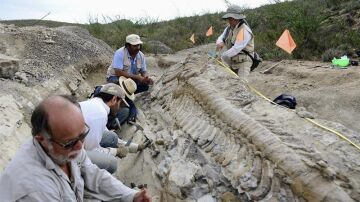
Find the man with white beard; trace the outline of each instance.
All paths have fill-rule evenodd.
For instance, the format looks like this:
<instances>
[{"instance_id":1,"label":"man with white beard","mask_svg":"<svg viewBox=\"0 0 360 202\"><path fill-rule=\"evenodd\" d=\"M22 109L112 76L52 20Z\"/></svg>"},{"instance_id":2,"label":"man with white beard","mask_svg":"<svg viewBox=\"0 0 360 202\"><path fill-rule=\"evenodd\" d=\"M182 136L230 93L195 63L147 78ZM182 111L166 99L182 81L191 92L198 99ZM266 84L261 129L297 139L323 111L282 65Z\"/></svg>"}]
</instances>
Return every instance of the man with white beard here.
<instances>
[{"instance_id":1,"label":"man with white beard","mask_svg":"<svg viewBox=\"0 0 360 202\"><path fill-rule=\"evenodd\" d=\"M25 143L8 165L0 177L0 201L84 201L84 198L94 201L108 201L112 200L125 201L151 201L145 189L138 191L131 189L115 178L105 170L100 169L89 160L83 147L83 143L84 139L90 130L86 125L79 106L76 101L67 96L52 96L41 102L35 109L31 117L32 131L33 138L29 141Z\"/></svg>"}]
</instances>

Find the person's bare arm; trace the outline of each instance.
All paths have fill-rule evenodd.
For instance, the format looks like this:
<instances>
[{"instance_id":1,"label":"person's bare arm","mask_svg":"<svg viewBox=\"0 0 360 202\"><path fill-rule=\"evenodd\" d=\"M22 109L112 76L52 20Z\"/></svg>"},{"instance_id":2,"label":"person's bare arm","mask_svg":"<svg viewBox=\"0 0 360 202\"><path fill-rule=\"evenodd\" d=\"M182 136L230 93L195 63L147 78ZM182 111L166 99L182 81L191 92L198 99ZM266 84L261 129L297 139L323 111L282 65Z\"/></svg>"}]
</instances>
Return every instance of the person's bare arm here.
<instances>
[{"instance_id":1,"label":"person's bare arm","mask_svg":"<svg viewBox=\"0 0 360 202\"><path fill-rule=\"evenodd\" d=\"M149 85L152 85L153 83L153 79L152 79L148 76L146 70L145 72L141 72L141 74L145 79L145 81L144 82Z\"/></svg>"}]
</instances>

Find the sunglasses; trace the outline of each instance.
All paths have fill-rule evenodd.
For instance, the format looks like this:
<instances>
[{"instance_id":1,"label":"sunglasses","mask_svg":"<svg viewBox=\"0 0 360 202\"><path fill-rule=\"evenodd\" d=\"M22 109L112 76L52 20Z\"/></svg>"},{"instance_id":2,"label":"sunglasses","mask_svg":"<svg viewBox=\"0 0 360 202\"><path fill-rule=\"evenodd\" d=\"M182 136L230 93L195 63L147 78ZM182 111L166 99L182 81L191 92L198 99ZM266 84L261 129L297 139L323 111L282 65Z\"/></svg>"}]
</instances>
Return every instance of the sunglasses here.
<instances>
[{"instance_id":1,"label":"sunglasses","mask_svg":"<svg viewBox=\"0 0 360 202\"><path fill-rule=\"evenodd\" d=\"M54 140L55 139L50 138L50 141L55 143L62 147L62 148L67 149L73 148L78 142L79 141L83 142L85 138L88 134L90 132L90 128L85 124L86 130L85 132L80 134L77 138L75 138L64 143L59 142Z\"/></svg>"}]
</instances>

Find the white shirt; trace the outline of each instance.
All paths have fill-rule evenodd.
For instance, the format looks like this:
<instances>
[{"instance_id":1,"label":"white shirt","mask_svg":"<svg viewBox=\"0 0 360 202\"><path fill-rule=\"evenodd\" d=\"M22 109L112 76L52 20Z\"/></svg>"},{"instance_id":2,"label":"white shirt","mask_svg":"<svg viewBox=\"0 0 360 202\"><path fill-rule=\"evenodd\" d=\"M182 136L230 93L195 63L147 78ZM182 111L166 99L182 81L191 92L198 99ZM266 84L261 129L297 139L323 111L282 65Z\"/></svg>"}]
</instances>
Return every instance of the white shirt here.
<instances>
[{"instance_id":1,"label":"white shirt","mask_svg":"<svg viewBox=\"0 0 360 202\"><path fill-rule=\"evenodd\" d=\"M116 155L116 148L104 148L100 146L101 139L105 130L108 130L106 126L108 119L108 115L110 112L110 107L105 104L101 98L96 97L79 103L80 104L82 113L86 123L90 129L90 131L86 138L85 137L84 146L85 150L95 150L101 152L108 153L114 156Z\"/></svg>"},{"instance_id":2,"label":"white shirt","mask_svg":"<svg viewBox=\"0 0 360 202\"><path fill-rule=\"evenodd\" d=\"M38 142L33 138L24 144L4 170L0 177L0 201L62 201L67 202L78 201L82 202L86 198L95 198L102 201L107 201L117 199L121 201L132 201L136 191L126 186L120 181L115 178L104 169L100 169L94 164L88 158L84 149L82 149L80 154L71 162L71 178L69 178L58 165L54 163L44 151Z\"/></svg>"}]
</instances>

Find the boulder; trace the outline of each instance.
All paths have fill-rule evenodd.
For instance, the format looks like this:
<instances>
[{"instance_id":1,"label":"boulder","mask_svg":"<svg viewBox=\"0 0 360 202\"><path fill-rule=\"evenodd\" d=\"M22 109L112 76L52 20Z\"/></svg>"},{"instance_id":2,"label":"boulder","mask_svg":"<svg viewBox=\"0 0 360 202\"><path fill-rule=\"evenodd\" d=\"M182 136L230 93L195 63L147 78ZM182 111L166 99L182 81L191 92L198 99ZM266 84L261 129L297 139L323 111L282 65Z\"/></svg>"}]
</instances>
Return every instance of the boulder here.
<instances>
[{"instance_id":1,"label":"boulder","mask_svg":"<svg viewBox=\"0 0 360 202\"><path fill-rule=\"evenodd\" d=\"M148 48L152 53L157 54L170 54L174 52L172 49L163 43L159 41L148 41L146 44Z\"/></svg>"},{"instance_id":2,"label":"boulder","mask_svg":"<svg viewBox=\"0 0 360 202\"><path fill-rule=\"evenodd\" d=\"M19 68L19 60L15 58L1 54L0 55L0 78L11 79L14 77L16 72L18 72Z\"/></svg>"}]
</instances>

